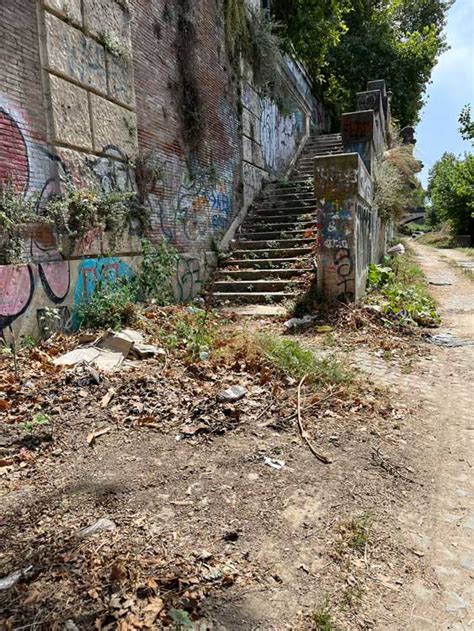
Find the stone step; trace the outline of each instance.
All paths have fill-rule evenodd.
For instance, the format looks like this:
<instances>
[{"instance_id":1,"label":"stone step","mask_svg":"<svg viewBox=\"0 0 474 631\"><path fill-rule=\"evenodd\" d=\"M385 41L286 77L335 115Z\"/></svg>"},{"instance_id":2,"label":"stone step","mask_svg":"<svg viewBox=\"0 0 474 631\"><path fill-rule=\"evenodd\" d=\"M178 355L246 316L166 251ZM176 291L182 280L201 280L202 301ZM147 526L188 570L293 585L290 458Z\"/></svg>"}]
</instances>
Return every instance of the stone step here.
<instances>
[{"instance_id":1,"label":"stone step","mask_svg":"<svg viewBox=\"0 0 474 631\"><path fill-rule=\"evenodd\" d=\"M239 259L264 259L266 258L271 259L303 257L312 253L312 247L307 246L305 247L298 247L292 248L284 247L283 249L273 248L267 248L257 249L251 248L247 250L239 249L234 250ZM313 245L315 240L310 240Z\"/></svg>"},{"instance_id":2,"label":"stone step","mask_svg":"<svg viewBox=\"0 0 474 631\"><path fill-rule=\"evenodd\" d=\"M263 219L258 217L250 217L241 225L241 233L244 234L249 232L253 233L264 232L289 231L293 230L298 231L300 230L311 229L316 226L317 218L315 213L308 219L300 219L294 216L287 220L278 216L275 221L267 221L267 218Z\"/></svg>"},{"instance_id":3,"label":"stone step","mask_svg":"<svg viewBox=\"0 0 474 631\"><path fill-rule=\"evenodd\" d=\"M310 268L272 268L270 269L253 269L221 270L218 274L218 280L247 280L247 281L271 279L291 279L312 271Z\"/></svg>"},{"instance_id":4,"label":"stone step","mask_svg":"<svg viewBox=\"0 0 474 631\"><path fill-rule=\"evenodd\" d=\"M269 184L266 184L263 190L263 194L265 195L270 193L274 193L278 194L283 193L291 193L293 194L305 192L311 192L313 189L313 187L303 182L299 183L292 182L289 180L285 180L285 182L273 182Z\"/></svg>"},{"instance_id":5,"label":"stone step","mask_svg":"<svg viewBox=\"0 0 474 631\"><path fill-rule=\"evenodd\" d=\"M277 215L275 221L262 221L261 217L253 221L248 221L242 225L239 232L237 233L239 237L247 234L252 235L251 238L254 238L261 233L299 233L315 229L317 225L317 214L315 213L305 217L299 221L297 216L291 217L291 221L281 221L281 217Z\"/></svg>"},{"instance_id":6,"label":"stone step","mask_svg":"<svg viewBox=\"0 0 474 631\"><path fill-rule=\"evenodd\" d=\"M254 214L253 216L258 220L259 218L266 217L267 218L271 216L280 217L284 216L289 217L308 214L313 213L317 210L317 204L310 206L297 207L291 208L284 208L280 209L276 208L255 208L253 212Z\"/></svg>"},{"instance_id":7,"label":"stone step","mask_svg":"<svg viewBox=\"0 0 474 631\"><path fill-rule=\"evenodd\" d=\"M298 266L302 265L303 259L300 257L285 258L262 258L258 259L254 258L243 259L235 258L230 258L226 260L222 267L223 270L231 268L235 270L236 268L240 270L261 270L284 269L299 269Z\"/></svg>"},{"instance_id":8,"label":"stone step","mask_svg":"<svg viewBox=\"0 0 474 631\"><path fill-rule=\"evenodd\" d=\"M270 232L250 232L238 233L238 240L257 241L273 241L284 238L294 238L292 237L307 239L314 238L316 235L316 228L313 224L313 227L306 229L301 229L281 230ZM314 233L314 235L306 236L310 233Z\"/></svg>"},{"instance_id":9,"label":"stone step","mask_svg":"<svg viewBox=\"0 0 474 631\"><path fill-rule=\"evenodd\" d=\"M274 279L264 279L260 280L256 279L254 281L244 280L219 280L215 282L213 287L215 296L216 293L243 293L293 292L303 285L304 281L302 280Z\"/></svg>"},{"instance_id":10,"label":"stone step","mask_svg":"<svg viewBox=\"0 0 474 631\"><path fill-rule=\"evenodd\" d=\"M239 239L231 242L231 247L232 251L241 250L261 250L262 246L271 252L275 249L280 250L286 248L290 249L295 248L302 248L310 246L314 243L314 239L281 239L265 241L261 241L257 239L253 240L244 240Z\"/></svg>"},{"instance_id":11,"label":"stone step","mask_svg":"<svg viewBox=\"0 0 474 631\"><path fill-rule=\"evenodd\" d=\"M314 206L318 202L314 195L305 199L300 200L294 199L283 200L283 201L273 199L263 200L255 203L254 207L261 209L267 209L272 208L279 209Z\"/></svg>"},{"instance_id":12,"label":"stone step","mask_svg":"<svg viewBox=\"0 0 474 631\"><path fill-rule=\"evenodd\" d=\"M280 302L294 298L294 294L289 292L253 292L233 293L217 292L213 294L213 298L224 304L228 303L229 304L270 304Z\"/></svg>"},{"instance_id":13,"label":"stone step","mask_svg":"<svg viewBox=\"0 0 474 631\"><path fill-rule=\"evenodd\" d=\"M265 190L262 195L257 201L266 201L271 200L280 201L293 200L297 201L309 199L314 198L314 191L308 188L307 190L306 188L300 191L296 190L292 190L291 192L286 192L286 189Z\"/></svg>"}]
</instances>

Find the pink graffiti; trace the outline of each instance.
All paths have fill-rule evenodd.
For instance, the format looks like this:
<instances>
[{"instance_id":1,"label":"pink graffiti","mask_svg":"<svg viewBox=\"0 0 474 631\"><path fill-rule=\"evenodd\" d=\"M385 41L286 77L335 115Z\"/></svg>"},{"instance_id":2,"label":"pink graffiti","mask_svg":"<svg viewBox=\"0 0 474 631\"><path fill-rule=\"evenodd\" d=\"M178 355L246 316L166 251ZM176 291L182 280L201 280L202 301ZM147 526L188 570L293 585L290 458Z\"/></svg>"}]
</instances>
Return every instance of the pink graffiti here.
<instances>
[{"instance_id":1,"label":"pink graffiti","mask_svg":"<svg viewBox=\"0 0 474 631\"><path fill-rule=\"evenodd\" d=\"M27 265L8 266L0 266L0 321L9 320L16 317L25 311L28 306L32 296L34 287L32 269Z\"/></svg>"}]
</instances>

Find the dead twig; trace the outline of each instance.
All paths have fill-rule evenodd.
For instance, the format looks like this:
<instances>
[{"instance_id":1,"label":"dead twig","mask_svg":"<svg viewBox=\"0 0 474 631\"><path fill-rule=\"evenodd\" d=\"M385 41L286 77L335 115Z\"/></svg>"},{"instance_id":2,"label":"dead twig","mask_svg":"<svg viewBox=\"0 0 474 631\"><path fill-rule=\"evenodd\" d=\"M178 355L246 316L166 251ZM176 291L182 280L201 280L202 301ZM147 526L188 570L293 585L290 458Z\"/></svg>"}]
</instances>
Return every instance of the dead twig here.
<instances>
[{"instance_id":1,"label":"dead twig","mask_svg":"<svg viewBox=\"0 0 474 631\"><path fill-rule=\"evenodd\" d=\"M302 421L301 412L301 389L308 376L309 375L305 375L301 380L298 386L297 416L298 420L298 424L301 436L306 443L308 447L313 454L318 460L324 464L331 464L332 461L326 456L318 452L312 444L309 438L307 433L304 429Z\"/></svg>"}]
</instances>

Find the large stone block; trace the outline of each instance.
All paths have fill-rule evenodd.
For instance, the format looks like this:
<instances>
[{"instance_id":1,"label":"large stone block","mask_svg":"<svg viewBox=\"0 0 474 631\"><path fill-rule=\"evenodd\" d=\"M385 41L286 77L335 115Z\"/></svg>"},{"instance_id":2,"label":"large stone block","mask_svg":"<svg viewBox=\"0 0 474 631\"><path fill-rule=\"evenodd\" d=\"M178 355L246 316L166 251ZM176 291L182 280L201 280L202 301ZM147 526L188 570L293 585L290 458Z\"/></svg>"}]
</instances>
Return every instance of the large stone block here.
<instances>
[{"instance_id":1,"label":"large stone block","mask_svg":"<svg viewBox=\"0 0 474 631\"><path fill-rule=\"evenodd\" d=\"M94 147L96 151L102 151L106 146L113 145L119 147L123 152L129 156L134 155L137 150L137 131L136 127L137 123L135 113L96 95L91 94L92 113L92 117L94 133Z\"/></svg>"},{"instance_id":2,"label":"large stone block","mask_svg":"<svg viewBox=\"0 0 474 631\"><path fill-rule=\"evenodd\" d=\"M83 0L84 18L84 26L88 30L96 35L107 33L112 34L125 46L129 47L130 43L130 21L131 17L129 11L125 8L116 0Z\"/></svg>"},{"instance_id":3,"label":"large stone block","mask_svg":"<svg viewBox=\"0 0 474 631\"><path fill-rule=\"evenodd\" d=\"M88 149L92 149L92 140L88 99L88 95L87 91L65 80L59 78L55 76L51 76L51 95L54 129L54 141L71 145L79 148Z\"/></svg>"},{"instance_id":4,"label":"large stone block","mask_svg":"<svg viewBox=\"0 0 474 631\"><path fill-rule=\"evenodd\" d=\"M45 0L45 5L53 10L58 12L74 22L82 25L82 21L81 0Z\"/></svg>"},{"instance_id":5,"label":"large stone block","mask_svg":"<svg viewBox=\"0 0 474 631\"><path fill-rule=\"evenodd\" d=\"M133 70L130 58L118 58L107 52L107 75L108 93L110 97L120 102L133 107L135 103L135 98L133 76Z\"/></svg>"},{"instance_id":6,"label":"large stone block","mask_svg":"<svg viewBox=\"0 0 474 631\"><path fill-rule=\"evenodd\" d=\"M50 14L46 14L47 58L48 69L61 73L97 90L106 93L107 89L107 83L105 57L105 49L94 40L86 36L78 29L67 24L58 18Z\"/></svg>"}]
</instances>

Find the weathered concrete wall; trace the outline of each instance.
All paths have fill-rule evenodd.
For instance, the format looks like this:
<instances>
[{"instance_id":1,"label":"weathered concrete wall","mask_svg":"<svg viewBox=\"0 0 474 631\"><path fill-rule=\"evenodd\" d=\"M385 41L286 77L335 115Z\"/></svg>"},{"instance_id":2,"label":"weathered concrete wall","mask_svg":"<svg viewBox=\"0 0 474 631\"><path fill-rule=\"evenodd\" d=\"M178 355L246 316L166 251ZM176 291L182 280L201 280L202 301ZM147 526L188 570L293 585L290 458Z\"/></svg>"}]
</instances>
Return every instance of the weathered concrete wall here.
<instances>
[{"instance_id":1,"label":"weathered concrete wall","mask_svg":"<svg viewBox=\"0 0 474 631\"><path fill-rule=\"evenodd\" d=\"M265 177L284 172L309 129L309 119L323 127L322 105L314 100L304 69L294 59L285 59L280 70L294 98L295 110L287 116L269 99L262 99L254 88L251 76L240 87L226 53L222 5L212 0L193 2L186 0L46 0L3 0L0 27L0 185L11 178L18 192L26 196L39 192L38 213L48 196L61 191L68 176L81 185L126 191L136 190L131 162L136 155L152 151L162 163L162 176L148 196L152 225L149 237L153 242L165 237L180 250L175 282L177 300L191 299L203 286L214 263L213 251L253 199ZM34 226L25 236L23 266L0 266L0 334L10 325L23 334L36 331L37 309L52 305L69 312L74 308L76 288L81 278L78 259L110 259L109 235L93 229L65 256L53 232L44 226ZM194 84L200 131L191 149L183 113L183 85ZM122 260L133 270L140 251L140 238L132 231L118 241L111 258ZM189 20L194 39L183 39L183 20Z\"/></svg>"},{"instance_id":2,"label":"weathered concrete wall","mask_svg":"<svg viewBox=\"0 0 474 631\"><path fill-rule=\"evenodd\" d=\"M322 103L313 96L311 84L304 68L296 59L287 55L282 60L280 68L281 81L287 91L289 103L285 107L266 96L261 96L254 83L251 70L244 66L242 89L243 179L244 195L242 208L247 209L261 188L262 181L268 178L285 174L293 162L300 147L309 134L311 123L314 131L321 133L329 126Z\"/></svg>"},{"instance_id":3,"label":"weathered concrete wall","mask_svg":"<svg viewBox=\"0 0 474 631\"><path fill-rule=\"evenodd\" d=\"M369 82L367 92L358 93L357 98L358 111L341 115L341 135L347 153L338 155L315 158L315 194L319 204L318 213L319 240L318 247L318 287L321 294L328 301L338 300L348 302L360 299L365 293L369 263L379 263L386 250L388 225L372 206L373 194L373 183L372 176L374 164L385 148L387 130L390 120L390 105L384 81Z\"/></svg>"},{"instance_id":4,"label":"weathered concrete wall","mask_svg":"<svg viewBox=\"0 0 474 631\"><path fill-rule=\"evenodd\" d=\"M315 195L318 201L318 286L321 293L326 299L347 302L359 299L365 289L368 262L373 261L371 239L375 237L374 229L378 224L377 214L370 209L373 193L371 177L358 153L333 155L315 158Z\"/></svg>"}]
</instances>

